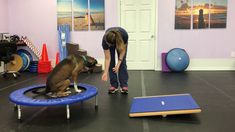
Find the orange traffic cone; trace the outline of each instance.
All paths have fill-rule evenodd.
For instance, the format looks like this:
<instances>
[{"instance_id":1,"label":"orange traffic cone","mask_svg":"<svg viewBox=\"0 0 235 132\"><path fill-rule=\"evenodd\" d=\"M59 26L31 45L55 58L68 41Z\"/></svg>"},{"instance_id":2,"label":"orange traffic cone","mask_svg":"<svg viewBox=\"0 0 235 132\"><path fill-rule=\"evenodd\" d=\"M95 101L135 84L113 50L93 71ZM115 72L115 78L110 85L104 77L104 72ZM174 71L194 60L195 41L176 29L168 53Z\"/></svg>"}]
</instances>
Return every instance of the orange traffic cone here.
<instances>
[{"instance_id":1,"label":"orange traffic cone","mask_svg":"<svg viewBox=\"0 0 235 132\"><path fill-rule=\"evenodd\" d=\"M47 51L46 45L44 42L43 47L40 61L38 63L38 73L46 73L50 72L52 68L51 65L51 61L49 61Z\"/></svg>"},{"instance_id":2,"label":"orange traffic cone","mask_svg":"<svg viewBox=\"0 0 235 132\"><path fill-rule=\"evenodd\" d=\"M44 42L43 46L41 58L41 61L46 62L48 61L48 57L46 45Z\"/></svg>"},{"instance_id":3,"label":"orange traffic cone","mask_svg":"<svg viewBox=\"0 0 235 132\"><path fill-rule=\"evenodd\" d=\"M56 66L59 62L59 57L60 59L59 55L59 52L57 52L56 55Z\"/></svg>"}]
</instances>

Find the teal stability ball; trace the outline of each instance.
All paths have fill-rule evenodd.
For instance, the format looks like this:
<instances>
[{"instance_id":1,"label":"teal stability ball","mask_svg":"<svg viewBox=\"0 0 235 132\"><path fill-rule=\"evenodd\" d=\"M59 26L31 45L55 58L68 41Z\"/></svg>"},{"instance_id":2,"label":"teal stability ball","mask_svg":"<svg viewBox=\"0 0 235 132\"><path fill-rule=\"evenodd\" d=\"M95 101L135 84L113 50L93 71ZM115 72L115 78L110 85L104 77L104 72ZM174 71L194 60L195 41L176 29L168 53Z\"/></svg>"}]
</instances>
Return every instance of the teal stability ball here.
<instances>
[{"instance_id":1,"label":"teal stability ball","mask_svg":"<svg viewBox=\"0 0 235 132\"><path fill-rule=\"evenodd\" d=\"M167 66L171 69L170 70L178 72L184 71L188 66L190 61L189 56L185 50L180 48L173 48L175 49L171 49L167 54L166 59Z\"/></svg>"}]
</instances>

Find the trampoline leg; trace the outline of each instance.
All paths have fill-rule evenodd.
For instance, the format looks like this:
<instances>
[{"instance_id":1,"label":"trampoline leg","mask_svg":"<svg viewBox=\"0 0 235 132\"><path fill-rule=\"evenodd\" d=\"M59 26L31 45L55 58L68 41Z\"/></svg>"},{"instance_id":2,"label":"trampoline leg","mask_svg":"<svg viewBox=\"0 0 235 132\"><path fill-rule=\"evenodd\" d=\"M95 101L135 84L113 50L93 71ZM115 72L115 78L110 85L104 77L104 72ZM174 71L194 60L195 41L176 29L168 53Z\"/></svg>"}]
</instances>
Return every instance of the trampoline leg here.
<instances>
[{"instance_id":1,"label":"trampoline leg","mask_svg":"<svg viewBox=\"0 0 235 132\"><path fill-rule=\"evenodd\" d=\"M19 121L21 118L21 110L20 105L17 105L18 117Z\"/></svg>"},{"instance_id":2,"label":"trampoline leg","mask_svg":"<svg viewBox=\"0 0 235 132\"><path fill-rule=\"evenodd\" d=\"M98 98L99 97L95 96L95 109L99 108L98 107Z\"/></svg>"},{"instance_id":3,"label":"trampoline leg","mask_svg":"<svg viewBox=\"0 0 235 132\"><path fill-rule=\"evenodd\" d=\"M66 105L66 109L67 119L70 119L70 110L69 105Z\"/></svg>"},{"instance_id":4,"label":"trampoline leg","mask_svg":"<svg viewBox=\"0 0 235 132\"><path fill-rule=\"evenodd\" d=\"M17 104L14 104L14 111L18 110L17 109Z\"/></svg>"}]
</instances>

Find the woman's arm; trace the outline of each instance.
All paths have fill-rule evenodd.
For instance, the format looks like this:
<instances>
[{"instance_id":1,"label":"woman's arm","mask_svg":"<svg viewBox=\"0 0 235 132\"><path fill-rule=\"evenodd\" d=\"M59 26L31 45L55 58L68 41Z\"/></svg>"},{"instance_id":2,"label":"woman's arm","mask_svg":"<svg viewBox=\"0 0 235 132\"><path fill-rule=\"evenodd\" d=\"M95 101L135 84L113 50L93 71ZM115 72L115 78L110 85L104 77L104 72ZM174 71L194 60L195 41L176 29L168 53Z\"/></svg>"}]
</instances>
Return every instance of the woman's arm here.
<instances>
[{"instance_id":1,"label":"woman's arm","mask_svg":"<svg viewBox=\"0 0 235 132\"><path fill-rule=\"evenodd\" d=\"M109 50L104 50L105 59L104 64L105 65L104 72L102 76L102 80L105 81L109 80L108 79L108 74L110 63L111 58L110 55L110 50L108 49Z\"/></svg>"},{"instance_id":2,"label":"woman's arm","mask_svg":"<svg viewBox=\"0 0 235 132\"><path fill-rule=\"evenodd\" d=\"M119 55L118 62L114 68L113 69L113 70L116 74L119 70L119 68L126 53L126 50L127 44L124 44L124 46L122 50L120 51Z\"/></svg>"}]
</instances>

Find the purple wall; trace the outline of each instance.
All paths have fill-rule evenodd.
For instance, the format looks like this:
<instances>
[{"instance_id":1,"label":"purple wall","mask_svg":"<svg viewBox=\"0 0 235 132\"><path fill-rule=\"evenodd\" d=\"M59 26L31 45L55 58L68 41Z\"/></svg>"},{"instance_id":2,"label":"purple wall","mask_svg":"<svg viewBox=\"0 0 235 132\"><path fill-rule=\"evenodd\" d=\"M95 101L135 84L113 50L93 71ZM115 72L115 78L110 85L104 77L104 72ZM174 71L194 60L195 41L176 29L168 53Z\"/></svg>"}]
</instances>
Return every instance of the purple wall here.
<instances>
[{"instance_id":1,"label":"purple wall","mask_svg":"<svg viewBox=\"0 0 235 132\"><path fill-rule=\"evenodd\" d=\"M158 55L159 57L161 52L167 51L172 48L177 47L186 49L189 54L191 58L231 58L231 51L235 51L234 35L235 33L235 17L233 17L235 13L235 8L232 7L235 5L235 1L233 0L228 1L227 24L227 29L204 29L178 30L174 30L174 24L175 6L175 2L172 2L172 0L159 0L158 5L159 9L158 10L158 48L157 46Z\"/></svg>"},{"instance_id":2,"label":"purple wall","mask_svg":"<svg viewBox=\"0 0 235 132\"><path fill-rule=\"evenodd\" d=\"M57 26L56 7L56 1L52 0L48 1L49 0L36 0L38 1L32 0L9 0L9 29L10 33L15 34L17 34L21 36L27 36L38 48L42 49L42 43L46 42L47 46L47 49L49 58L55 59L56 52L58 51L57 40L57 31L56 24Z\"/></svg>"},{"instance_id":3,"label":"purple wall","mask_svg":"<svg viewBox=\"0 0 235 132\"><path fill-rule=\"evenodd\" d=\"M47 43L47 49L49 53L48 54L51 59L55 59L56 52L58 51L57 32L57 15L56 10L57 0L40 0L36 1L28 0L9 0L10 25L9 29L11 33L28 36L29 39L37 46L41 49L43 42ZM81 48L87 50L89 54L97 58L103 58L103 51L101 47L101 42L104 31L77 31L71 33L72 41L79 44ZM105 15L106 21L105 19L106 28L113 26L118 26L117 8L117 4L113 1L105 0Z\"/></svg>"},{"instance_id":4,"label":"purple wall","mask_svg":"<svg viewBox=\"0 0 235 132\"><path fill-rule=\"evenodd\" d=\"M0 33L4 33L8 32L8 0L0 0Z\"/></svg>"},{"instance_id":5,"label":"purple wall","mask_svg":"<svg viewBox=\"0 0 235 132\"><path fill-rule=\"evenodd\" d=\"M235 19L234 15L235 9L232 5L235 5L235 1L228 1L227 29L215 29L193 30L174 30L175 1L176 0L159 0L157 9L158 17L157 21L158 27L156 32L157 40L156 38L157 44L156 48L157 54L157 58L160 58L161 53L170 50L171 48L178 47L186 49L189 54L191 58L201 59L226 58L231 58L231 51L235 51L234 37L235 31ZM12 33L16 33L20 35L25 35L29 37L35 44L41 48L43 42L46 42L48 49L50 58L54 59L58 48L57 43L57 33L56 28L57 24L56 7L56 1L52 0L40 0L36 1L28 0L8 0L9 8L9 31ZM101 46L101 41L104 31L79 31L77 32L72 32L72 41L80 44L81 48L86 49L89 54L99 59L103 59L103 52ZM118 25L118 8L117 6L118 0L105 0L105 20L106 28Z\"/></svg>"}]
</instances>

